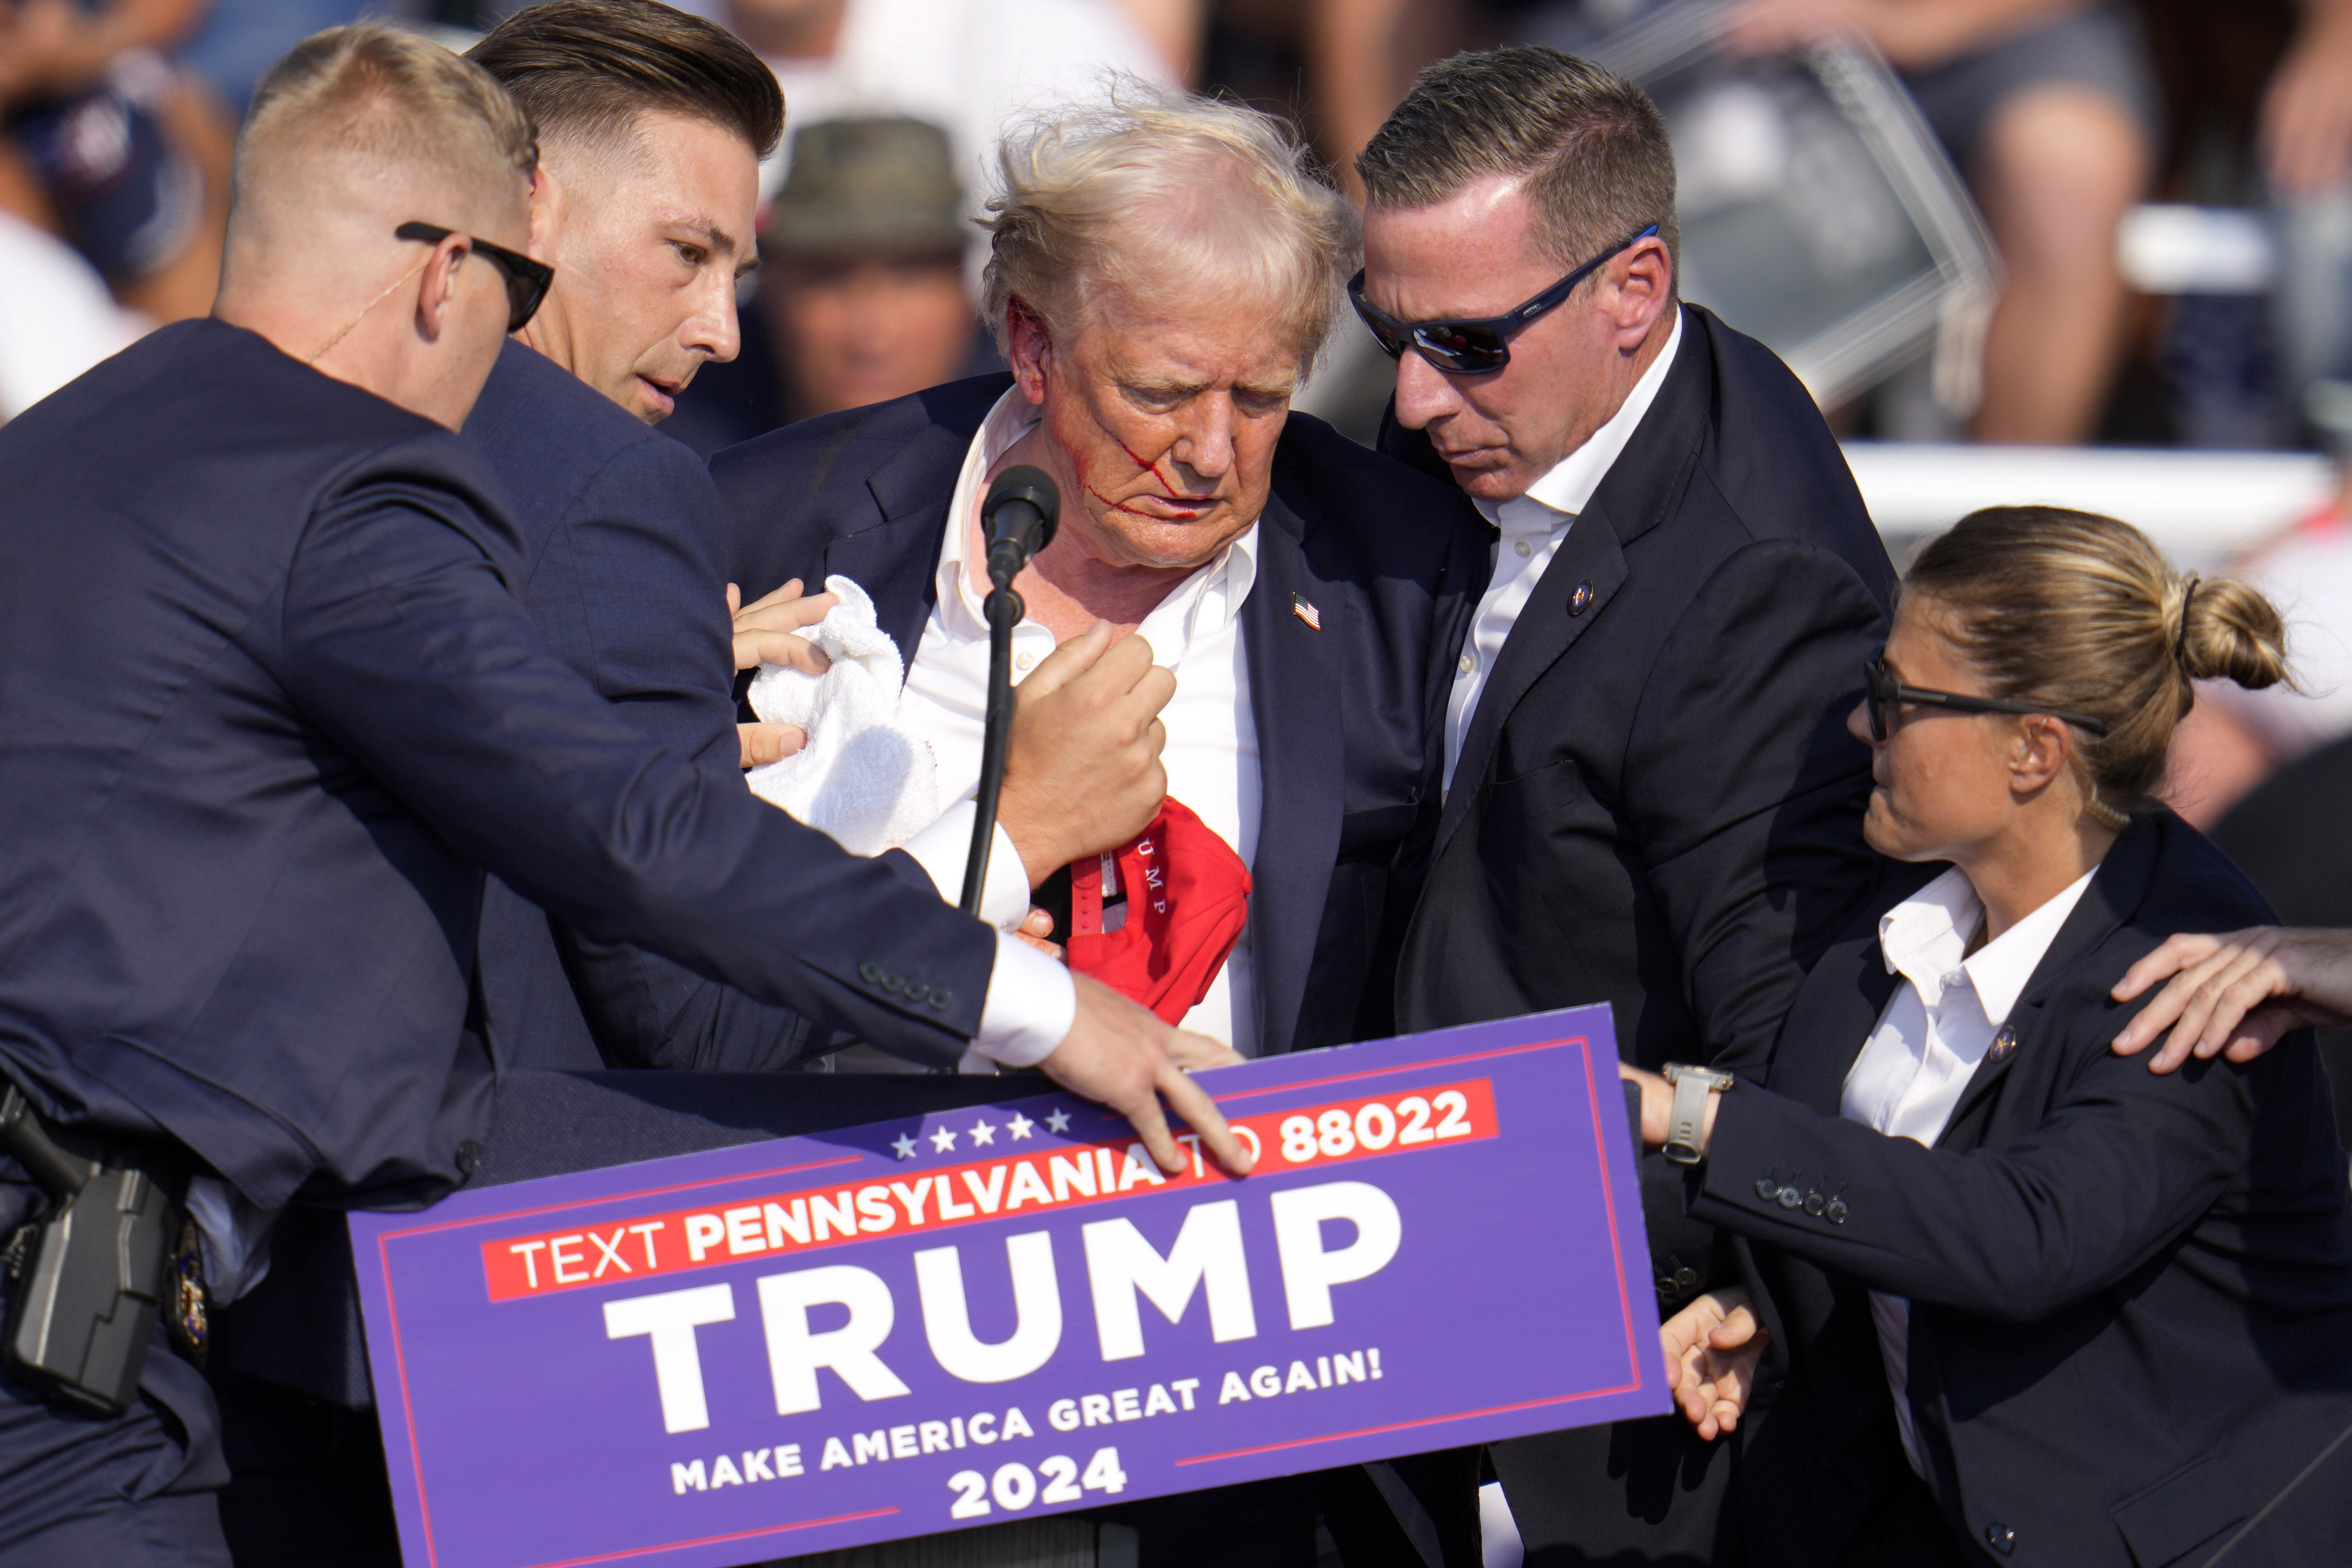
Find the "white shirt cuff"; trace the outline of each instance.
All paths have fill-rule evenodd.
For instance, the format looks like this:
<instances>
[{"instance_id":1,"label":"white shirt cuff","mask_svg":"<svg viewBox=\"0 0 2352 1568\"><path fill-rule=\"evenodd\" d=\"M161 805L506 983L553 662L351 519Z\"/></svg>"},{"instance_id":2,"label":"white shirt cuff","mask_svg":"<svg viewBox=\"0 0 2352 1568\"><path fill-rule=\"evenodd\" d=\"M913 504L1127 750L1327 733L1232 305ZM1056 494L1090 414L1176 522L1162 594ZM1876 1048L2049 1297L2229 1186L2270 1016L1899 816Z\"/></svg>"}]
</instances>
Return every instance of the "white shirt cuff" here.
<instances>
[{"instance_id":1,"label":"white shirt cuff","mask_svg":"<svg viewBox=\"0 0 2352 1568\"><path fill-rule=\"evenodd\" d=\"M923 867L943 900L951 904L960 903L976 812L976 802L967 800L953 806L901 847ZM981 912L982 918L1001 931L1016 931L1032 906L1025 867L1013 840L1001 824L995 826Z\"/></svg>"},{"instance_id":2,"label":"white shirt cuff","mask_svg":"<svg viewBox=\"0 0 2352 1568\"><path fill-rule=\"evenodd\" d=\"M1060 963L1013 936L998 932L998 949L973 1051L1001 1066L1017 1068L1034 1066L1061 1044L1076 1023L1076 988L1069 972Z\"/></svg>"}]
</instances>

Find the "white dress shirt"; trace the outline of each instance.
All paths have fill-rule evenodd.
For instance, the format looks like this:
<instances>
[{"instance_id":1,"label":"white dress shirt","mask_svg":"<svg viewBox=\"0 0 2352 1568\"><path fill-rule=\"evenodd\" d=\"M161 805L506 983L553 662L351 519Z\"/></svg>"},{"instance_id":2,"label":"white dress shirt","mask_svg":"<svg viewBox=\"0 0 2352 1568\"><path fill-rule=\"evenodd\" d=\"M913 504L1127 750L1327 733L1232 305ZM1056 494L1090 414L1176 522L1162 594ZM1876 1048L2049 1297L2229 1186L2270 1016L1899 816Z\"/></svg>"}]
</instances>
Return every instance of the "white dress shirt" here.
<instances>
[{"instance_id":1,"label":"white dress shirt","mask_svg":"<svg viewBox=\"0 0 2352 1568\"><path fill-rule=\"evenodd\" d=\"M1963 871L1955 867L1880 917L1880 943L1888 972L1904 977L1843 1082L1842 1114L1884 1133L1933 1147L2032 973L2095 874L2087 873L1972 955L1967 952L1983 920L1983 906ZM1907 1397L1908 1299L1873 1291L1871 1306L1905 1449L1914 1470L1925 1476Z\"/></svg>"},{"instance_id":2,"label":"white dress shirt","mask_svg":"<svg viewBox=\"0 0 2352 1568\"><path fill-rule=\"evenodd\" d=\"M1213 559L1178 584L1138 627L1158 663L1177 675L1177 691L1162 712L1169 795L1192 811L1248 865L1255 859L1262 801L1259 751L1249 696L1247 658L1238 615L1255 581L1255 522ZM1037 411L1015 388L1003 395L973 437L951 501L938 568L937 602L908 667L898 714L902 726L929 739L938 761L940 798L960 803L907 847L943 887L960 887L980 773L989 651L980 514L989 468L1038 422ZM1257 1044L1249 931L1245 930L1206 995L1181 1025L1254 1056ZM1000 826L992 858L986 912L995 920L1025 914L1028 892L1017 854ZM1013 630L1013 680L1021 681L1056 646L1052 631L1025 617ZM998 868L1007 868L1019 883L1017 911L1003 890Z\"/></svg>"},{"instance_id":3,"label":"white dress shirt","mask_svg":"<svg viewBox=\"0 0 2352 1568\"><path fill-rule=\"evenodd\" d=\"M1489 584L1478 605L1467 644L1459 655L1449 697L1445 745L1444 787L1449 789L1483 687L1517 620L1576 519L1630 441L1654 401L1674 361L1682 335L1679 306L1664 348L1638 380L1619 410L1583 444L1534 482L1521 497L1500 502L1475 500L1479 511L1498 529Z\"/></svg>"}]
</instances>

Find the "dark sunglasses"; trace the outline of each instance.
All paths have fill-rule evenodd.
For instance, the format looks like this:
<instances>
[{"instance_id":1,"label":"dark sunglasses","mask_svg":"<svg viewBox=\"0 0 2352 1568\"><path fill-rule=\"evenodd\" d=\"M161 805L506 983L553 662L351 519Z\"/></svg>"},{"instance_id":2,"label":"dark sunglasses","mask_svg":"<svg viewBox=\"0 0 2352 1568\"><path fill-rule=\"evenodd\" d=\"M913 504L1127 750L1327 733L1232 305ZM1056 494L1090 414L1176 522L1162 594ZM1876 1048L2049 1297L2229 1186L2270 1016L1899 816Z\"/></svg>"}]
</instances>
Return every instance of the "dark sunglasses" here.
<instances>
[{"instance_id":1,"label":"dark sunglasses","mask_svg":"<svg viewBox=\"0 0 2352 1568\"><path fill-rule=\"evenodd\" d=\"M1508 342L1534 321L1563 302L1581 281L1600 267L1659 230L1654 223L1580 266L1557 282L1504 315L1486 319L1403 322L1370 305L1364 296L1365 271L1360 269L1349 285L1349 295L1356 311L1389 357L1399 360L1407 349L1415 350L1438 369L1457 374L1484 374L1502 370L1509 362Z\"/></svg>"},{"instance_id":2,"label":"dark sunglasses","mask_svg":"<svg viewBox=\"0 0 2352 1568\"><path fill-rule=\"evenodd\" d=\"M1915 688L1901 683L1885 666L1882 656L1864 664L1869 724L1874 742L1884 744L1895 727L1895 710L1906 702L1932 705L1957 711L2051 716L2079 728L2095 737L2105 737L2108 728L2103 721L2093 717L2025 703Z\"/></svg>"},{"instance_id":3,"label":"dark sunglasses","mask_svg":"<svg viewBox=\"0 0 2352 1568\"><path fill-rule=\"evenodd\" d=\"M467 235L471 247L499 267L505 280L509 307L507 332L513 333L527 324L545 298L555 274L552 267L520 253ZM457 231L414 220L399 226L394 232L397 238L436 245Z\"/></svg>"}]
</instances>

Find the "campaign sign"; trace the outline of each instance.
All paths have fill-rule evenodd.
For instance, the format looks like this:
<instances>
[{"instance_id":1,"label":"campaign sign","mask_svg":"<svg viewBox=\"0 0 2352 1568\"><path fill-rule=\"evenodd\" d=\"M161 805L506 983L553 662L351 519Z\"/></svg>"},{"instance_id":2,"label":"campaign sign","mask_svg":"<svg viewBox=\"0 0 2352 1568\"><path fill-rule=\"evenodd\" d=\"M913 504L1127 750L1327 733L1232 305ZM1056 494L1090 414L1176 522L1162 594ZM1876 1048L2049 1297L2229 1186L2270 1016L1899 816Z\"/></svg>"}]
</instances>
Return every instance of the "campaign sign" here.
<instances>
[{"instance_id":1,"label":"campaign sign","mask_svg":"<svg viewBox=\"0 0 2352 1568\"><path fill-rule=\"evenodd\" d=\"M1201 1077L1258 1163L1253 1175L1232 1179L1186 1134L1184 1170L1162 1173L1119 1118L1060 1094L459 1194L422 1214L352 1215L371 1361L406 1561L414 1568L542 1568L633 1562L718 1568L1666 1410L1635 1175L1607 1008L1594 1007L1255 1062Z\"/></svg>"}]
</instances>

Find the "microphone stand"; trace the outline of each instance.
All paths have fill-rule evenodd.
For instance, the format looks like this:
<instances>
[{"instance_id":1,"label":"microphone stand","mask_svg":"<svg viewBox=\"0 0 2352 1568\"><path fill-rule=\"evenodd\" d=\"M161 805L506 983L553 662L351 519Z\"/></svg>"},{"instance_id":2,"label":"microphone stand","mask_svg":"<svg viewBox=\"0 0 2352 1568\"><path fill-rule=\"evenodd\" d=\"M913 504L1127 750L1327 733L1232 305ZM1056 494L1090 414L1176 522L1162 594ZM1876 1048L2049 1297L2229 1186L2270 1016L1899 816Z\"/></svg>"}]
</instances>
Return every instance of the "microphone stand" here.
<instances>
[{"instance_id":1,"label":"microphone stand","mask_svg":"<svg viewBox=\"0 0 2352 1568\"><path fill-rule=\"evenodd\" d=\"M1025 562L1016 542L1000 539L990 545L988 566L992 587L982 605L991 635L982 765L973 830L960 903L962 913L979 916L996 824L1013 708L1011 667L1013 632L1025 615L1025 604L1010 584Z\"/></svg>"},{"instance_id":2,"label":"microphone stand","mask_svg":"<svg viewBox=\"0 0 2352 1568\"><path fill-rule=\"evenodd\" d=\"M1025 613L1025 605L1011 584L1033 556L1051 543L1058 521L1059 492L1052 479L1039 468L1024 465L1008 469L992 484L982 511L986 538L986 569L992 585L982 608L990 631L990 657L985 705L982 757L973 830L959 905L965 914L979 916L992 846L1014 706L1011 677L1012 637Z\"/></svg>"}]
</instances>

